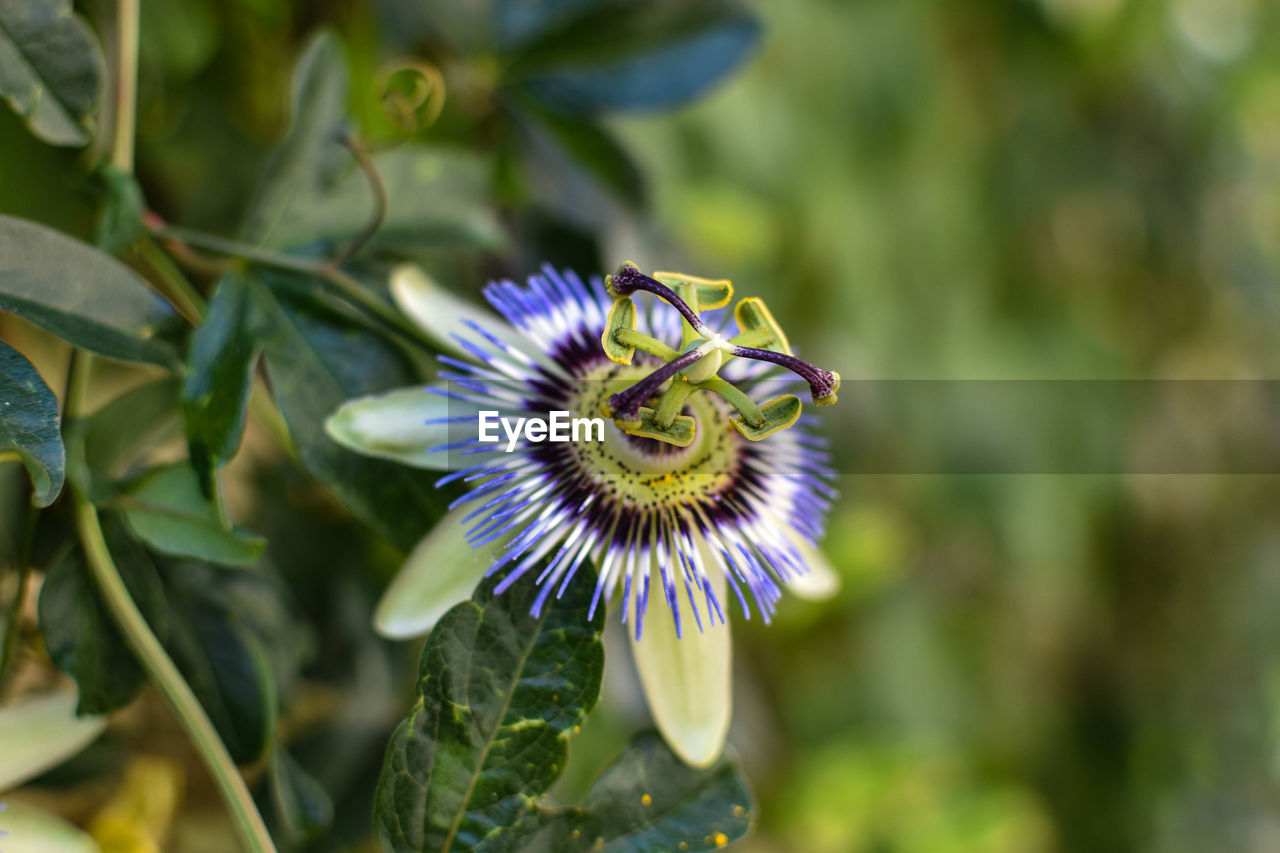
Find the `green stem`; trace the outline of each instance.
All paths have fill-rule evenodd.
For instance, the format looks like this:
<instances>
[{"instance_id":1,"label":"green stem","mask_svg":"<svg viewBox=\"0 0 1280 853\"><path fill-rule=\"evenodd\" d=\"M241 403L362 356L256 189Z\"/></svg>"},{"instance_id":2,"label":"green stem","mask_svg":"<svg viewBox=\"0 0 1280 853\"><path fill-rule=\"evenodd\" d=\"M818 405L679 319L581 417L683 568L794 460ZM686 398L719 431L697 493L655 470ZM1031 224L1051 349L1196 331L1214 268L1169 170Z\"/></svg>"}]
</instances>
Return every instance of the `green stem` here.
<instances>
[{"instance_id":1,"label":"green stem","mask_svg":"<svg viewBox=\"0 0 1280 853\"><path fill-rule=\"evenodd\" d=\"M155 281L147 280L162 296L166 298L191 325L198 325L203 318L205 311L205 304L203 298L169 256L148 236L137 243L137 251L155 274Z\"/></svg>"},{"instance_id":2,"label":"green stem","mask_svg":"<svg viewBox=\"0 0 1280 853\"><path fill-rule=\"evenodd\" d=\"M437 345L404 317L368 292L360 283L328 261L319 261L285 255L247 244L183 228L167 226L152 232L162 239L172 239L196 248L272 267L299 272L320 277L342 296L413 342L435 350Z\"/></svg>"},{"instance_id":3,"label":"green stem","mask_svg":"<svg viewBox=\"0 0 1280 853\"><path fill-rule=\"evenodd\" d=\"M118 0L117 10L115 95L115 116L111 149L111 164L121 172L128 174L133 173L136 116L140 0Z\"/></svg>"},{"instance_id":4,"label":"green stem","mask_svg":"<svg viewBox=\"0 0 1280 853\"><path fill-rule=\"evenodd\" d=\"M117 627L151 679L177 716L218 787L231 813L245 848L252 853L275 853L274 845L243 779L199 701L147 623L131 597L106 545L97 511L76 482L71 481L71 497L75 523L90 572ZM66 415L72 419L80 414L92 360L91 354L78 351L71 356L74 360L66 397Z\"/></svg>"}]
</instances>

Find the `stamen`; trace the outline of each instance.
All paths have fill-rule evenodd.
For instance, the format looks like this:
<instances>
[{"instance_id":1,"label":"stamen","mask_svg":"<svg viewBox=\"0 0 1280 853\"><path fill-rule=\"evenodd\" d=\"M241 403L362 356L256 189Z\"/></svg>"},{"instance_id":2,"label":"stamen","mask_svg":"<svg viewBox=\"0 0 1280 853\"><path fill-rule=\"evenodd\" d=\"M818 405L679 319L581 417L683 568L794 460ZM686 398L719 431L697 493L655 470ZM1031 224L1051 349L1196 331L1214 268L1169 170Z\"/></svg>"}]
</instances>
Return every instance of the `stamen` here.
<instances>
[{"instance_id":1,"label":"stamen","mask_svg":"<svg viewBox=\"0 0 1280 853\"><path fill-rule=\"evenodd\" d=\"M675 307L694 330L704 337L711 337L715 332L704 323L699 315L670 287L643 273L633 264L628 262L623 264L616 273L606 279L606 286L611 296L627 296L637 291L643 291L652 293Z\"/></svg>"},{"instance_id":2,"label":"stamen","mask_svg":"<svg viewBox=\"0 0 1280 853\"><path fill-rule=\"evenodd\" d=\"M840 378L837 373L819 368L794 356L759 348L731 345L728 351L732 355L770 362L786 368L799 376L808 383L814 403L818 405L830 405L836 402L836 392L840 384Z\"/></svg>"}]
</instances>

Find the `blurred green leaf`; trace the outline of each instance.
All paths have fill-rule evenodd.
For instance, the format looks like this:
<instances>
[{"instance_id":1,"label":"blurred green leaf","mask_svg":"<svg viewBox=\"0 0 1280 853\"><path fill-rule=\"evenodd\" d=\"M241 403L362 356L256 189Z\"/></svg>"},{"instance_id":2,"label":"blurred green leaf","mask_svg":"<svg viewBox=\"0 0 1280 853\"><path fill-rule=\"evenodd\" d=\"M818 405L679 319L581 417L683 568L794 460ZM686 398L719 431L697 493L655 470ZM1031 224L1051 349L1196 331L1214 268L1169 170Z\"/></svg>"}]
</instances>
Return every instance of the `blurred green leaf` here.
<instances>
[{"instance_id":1,"label":"blurred green leaf","mask_svg":"<svg viewBox=\"0 0 1280 853\"><path fill-rule=\"evenodd\" d=\"M266 549L266 540L252 532L225 528L215 507L202 492L195 472L185 461L153 470L132 485L122 498L122 514L136 535L154 549L168 556L193 558L217 564L237 566L254 563Z\"/></svg>"},{"instance_id":2,"label":"blurred green leaf","mask_svg":"<svg viewBox=\"0 0 1280 853\"><path fill-rule=\"evenodd\" d=\"M95 174L101 185L104 198L95 243L98 248L109 255L117 255L138 240L145 231L142 220L146 205L142 191L135 177L108 164L101 166Z\"/></svg>"},{"instance_id":3,"label":"blurred green leaf","mask_svg":"<svg viewBox=\"0 0 1280 853\"><path fill-rule=\"evenodd\" d=\"M737 0L707 0L695 4L672 0L654 0L650 2L606 3L535 40L514 59L504 74L503 83L522 83L546 103L567 112L592 113L604 110L655 110L671 108L697 97L743 62L756 47L761 28L752 14Z\"/></svg>"},{"instance_id":4,"label":"blurred green leaf","mask_svg":"<svg viewBox=\"0 0 1280 853\"><path fill-rule=\"evenodd\" d=\"M267 657L260 641L241 621L224 594L224 572L207 566L186 563L169 565L165 574L165 592L174 617L164 644L211 719L236 763L248 763L257 759L274 739L277 709L275 685ZM136 546L135 557L147 557L140 546Z\"/></svg>"},{"instance_id":5,"label":"blurred green leaf","mask_svg":"<svg viewBox=\"0 0 1280 853\"><path fill-rule=\"evenodd\" d=\"M495 578L478 587L472 599L449 610L432 631L421 656L417 705L395 732L389 747L375 803L375 828L385 851L475 850L529 809L530 798L548 789L566 762L568 729L579 723L598 698L604 663L602 639L603 610L588 620L592 584L571 583L562 598L548 600L539 617L529 613L541 588L532 583L519 583L500 595L494 595Z\"/></svg>"},{"instance_id":6,"label":"blurred green leaf","mask_svg":"<svg viewBox=\"0 0 1280 853\"><path fill-rule=\"evenodd\" d=\"M93 32L81 17L73 13L70 0L5 0L0 6L0 94L26 122L32 133L54 145L83 146L91 140L95 122L95 109L103 87L104 65L101 49Z\"/></svg>"},{"instance_id":7,"label":"blurred green leaf","mask_svg":"<svg viewBox=\"0 0 1280 853\"><path fill-rule=\"evenodd\" d=\"M289 838L297 844L316 838L329 829L333 820L334 804L329 795L316 779L306 772L288 753L282 746L277 745L272 754L270 777L271 793L278 813Z\"/></svg>"},{"instance_id":8,"label":"blurred green leaf","mask_svg":"<svg viewBox=\"0 0 1280 853\"><path fill-rule=\"evenodd\" d=\"M0 340L0 450L11 449L20 456L29 473L35 490L32 502L41 507L49 505L61 491L66 471L66 457L61 435L58 401L32 364L20 353Z\"/></svg>"},{"instance_id":9,"label":"blurred green leaf","mask_svg":"<svg viewBox=\"0 0 1280 853\"><path fill-rule=\"evenodd\" d=\"M590 9L608 4L612 0L496 0L493 19L496 30L496 42L500 51L506 53L527 43L532 39L546 32L563 26Z\"/></svg>"},{"instance_id":10,"label":"blurred green leaf","mask_svg":"<svg viewBox=\"0 0 1280 853\"><path fill-rule=\"evenodd\" d=\"M131 700L144 681L144 672L116 628L100 597L79 551L73 550L64 555L48 573L42 586L38 606L39 622L48 654L55 664L75 680L79 688L78 713L97 714L113 711ZM149 618L162 618L165 611L163 589L153 564L131 562L119 565L121 575L133 599Z\"/></svg>"},{"instance_id":11,"label":"blurred green leaf","mask_svg":"<svg viewBox=\"0 0 1280 853\"><path fill-rule=\"evenodd\" d=\"M422 146L405 146L371 156L387 194L386 216L370 245L409 251L436 246L448 248L494 248L501 244L504 232L487 200L489 195L487 166L479 155L465 150ZM374 194L368 177L352 159L334 182L301 183L267 242L286 249L318 241L349 240L369 226L375 213Z\"/></svg>"},{"instance_id":12,"label":"blurred green leaf","mask_svg":"<svg viewBox=\"0 0 1280 853\"><path fill-rule=\"evenodd\" d=\"M0 244L6 248L0 259L0 308L17 314L73 344L106 357L128 361L143 361L169 368L177 363L170 346L154 337L157 328L173 315L169 306L137 278L134 273L104 253L47 228L28 221L0 215Z\"/></svg>"},{"instance_id":13,"label":"blurred green leaf","mask_svg":"<svg viewBox=\"0 0 1280 853\"><path fill-rule=\"evenodd\" d=\"M321 32L310 43L299 60L294 74L292 103L293 121L291 131L270 160L242 236L251 242L279 246L275 230L289 227L287 219L291 211L297 211L297 199L322 195L343 167L349 164L350 155L340 143L345 121L348 74L340 43L331 32Z\"/></svg>"},{"instance_id":14,"label":"blurred green leaf","mask_svg":"<svg viewBox=\"0 0 1280 853\"><path fill-rule=\"evenodd\" d=\"M213 476L218 466L234 457L242 440L252 388L254 368L261 350L261 329L245 280L237 274L223 278L209 301L206 316L192 336L182 390L182 414L192 462L207 494L214 495Z\"/></svg>"},{"instance_id":15,"label":"blurred green leaf","mask_svg":"<svg viewBox=\"0 0 1280 853\"><path fill-rule=\"evenodd\" d=\"M69 460L69 474L95 503L103 503L114 497L117 487L115 481L125 474L130 464L176 432L179 379L173 376L167 376L131 389L100 408L74 427L84 440L82 467L77 470L74 453Z\"/></svg>"},{"instance_id":16,"label":"blurred green leaf","mask_svg":"<svg viewBox=\"0 0 1280 853\"><path fill-rule=\"evenodd\" d=\"M265 360L273 394L280 407L304 465L358 517L406 554L443 510L431 474L384 461L367 458L339 446L324 431L324 419L348 399L412 383L417 378L398 352L385 342L318 301L309 291L316 287L315 279L264 273L252 282L252 292L265 320Z\"/></svg>"}]
</instances>

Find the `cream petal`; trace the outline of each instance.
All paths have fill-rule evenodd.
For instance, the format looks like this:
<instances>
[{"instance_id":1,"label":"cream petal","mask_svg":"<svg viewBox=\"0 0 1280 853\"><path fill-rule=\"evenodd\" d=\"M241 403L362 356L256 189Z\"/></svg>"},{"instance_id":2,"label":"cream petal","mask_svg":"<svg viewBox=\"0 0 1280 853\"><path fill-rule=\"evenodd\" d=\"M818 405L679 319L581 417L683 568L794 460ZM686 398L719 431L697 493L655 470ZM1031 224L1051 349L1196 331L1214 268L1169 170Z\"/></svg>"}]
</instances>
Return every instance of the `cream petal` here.
<instances>
[{"instance_id":1,"label":"cream petal","mask_svg":"<svg viewBox=\"0 0 1280 853\"><path fill-rule=\"evenodd\" d=\"M834 597L839 591L841 584L840 576L826 556L818 549L809 544L798 534L788 526L786 530L787 538L809 570L806 574L794 577L787 582L787 589L800 598L812 601L823 601Z\"/></svg>"},{"instance_id":2,"label":"cream petal","mask_svg":"<svg viewBox=\"0 0 1280 853\"><path fill-rule=\"evenodd\" d=\"M16 801L0 804L0 843L4 853L99 853L101 848L94 838L60 817L30 804Z\"/></svg>"},{"instance_id":3,"label":"cream petal","mask_svg":"<svg viewBox=\"0 0 1280 853\"><path fill-rule=\"evenodd\" d=\"M450 442L450 426L455 437L476 426L465 423L451 424L438 421L445 418L476 415L477 407L423 387L409 387L347 401L325 420L326 433L336 442L359 453L422 468L443 470L477 462L476 457L432 449Z\"/></svg>"},{"instance_id":4,"label":"cream petal","mask_svg":"<svg viewBox=\"0 0 1280 853\"><path fill-rule=\"evenodd\" d=\"M374 625L379 634L390 639L405 639L427 633L444 613L456 603L469 598L502 545L502 539L474 548L464 539L468 528L461 522L468 509L460 508L448 514L419 542L381 599L374 615Z\"/></svg>"},{"instance_id":5,"label":"cream petal","mask_svg":"<svg viewBox=\"0 0 1280 853\"><path fill-rule=\"evenodd\" d=\"M491 312L486 311L440 286L421 268L413 264L401 264L390 272L389 287L393 300L403 313L432 338L442 348L459 355L471 357L451 335L458 334L476 337L465 322L472 322L502 341L528 354L529 341L512 326Z\"/></svg>"},{"instance_id":6,"label":"cream petal","mask_svg":"<svg viewBox=\"0 0 1280 853\"><path fill-rule=\"evenodd\" d=\"M15 787L76 754L100 735L108 723L103 716L76 717L77 696L74 688L21 698L0 710L0 791Z\"/></svg>"},{"instance_id":7,"label":"cream petal","mask_svg":"<svg viewBox=\"0 0 1280 853\"><path fill-rule=\"evenodd\" d=\"M687 598L681 589L677 599L680 608L683 637L677 637L671 615L655 593L644 623L641 639L636 641L633 626L627 626L635 661L650 710L657 726L670 746L683 761L696 768L713 764L722 752L732 713L730 632L728 624L710 624L705 608L701 609L703 631L699 631ZM711 572L710 579L713 589L722 604L726 603L727 585L721 572Z\"/></svg>"}]
</instances>

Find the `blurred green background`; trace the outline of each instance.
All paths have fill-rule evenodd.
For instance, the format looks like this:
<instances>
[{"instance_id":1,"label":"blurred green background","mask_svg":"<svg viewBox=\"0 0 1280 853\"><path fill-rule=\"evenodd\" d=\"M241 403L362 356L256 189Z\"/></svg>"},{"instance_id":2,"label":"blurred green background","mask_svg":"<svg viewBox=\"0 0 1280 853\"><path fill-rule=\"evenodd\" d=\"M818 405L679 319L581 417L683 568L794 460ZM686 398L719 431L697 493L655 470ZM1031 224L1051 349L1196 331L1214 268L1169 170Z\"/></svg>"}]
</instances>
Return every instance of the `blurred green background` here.
<instances>
[{"instance_id":1,"label":"blurred green background","mask_svg":"<svg viewBox=\"0 0 1280 853\"><path fill-rule=\"evenodd\" d=\"M467 3L240 0L144 0L138 174L151 206L169 222L233 234L271 148L286 131L289 76L306 37L321 24L339 32L352 67L350 112L373 147L419 144L456 149L478 176L439 204L469 213L465 240L445 235L406 250L454 289L475 294L491 275L523 276L544 260L602 273L623 260L734 280L741 293L763 296L806 357L845 376L841 405L823 412L841 472L872 468L878 456L954 458L985 438L950 410L860 407L856 379L1268 379L1280 365L1274 332L1280 299L1280 6L1260 0L795 0L749 4L763 25L758 51L740 70L690 105L654 113L616 110L557 120L516 92L493 95L502 54L459 29ZM1097 472L951 473L920 462L906 473L842 474L824 548L845 578L841 596L825 605L785 600L775 625L737 624L736 717L731 737L760 799L759 829L741 850L873 853L1079 853L1280 849L1280 523L1280 485L1274 475ZM0 209L88 236L95 208L82 153L45 147L0 109ZM589 779L644 717L643 703L615 654L603 705L574 744L569 793ZM443 71L448 95L439 121L406 133L381 112L377 76L395 56L428 61ZM268 506L251 510L259 528L296 549L282 571L307 610L310 554L324 555L323 583L377 591L394 559L371 571L358 547L277 537ZM1130 424L1125 454L1186 428L1223 442L1237 413L1207 407ZM1071 446L1087 415L1038 422L1030 439L1010 423L1008 439ZM362 686L400 702L412 670L403 666ZM245 463L284 494L299 486L259 459ZM578 36L602 52L620 35L604 27ZM348 673L363 665L353 653L324 666ZM316 619L359 619L327 604ZM97 23L106 8L90 1L82 10Z\"/></svg>"}]
</instances>

